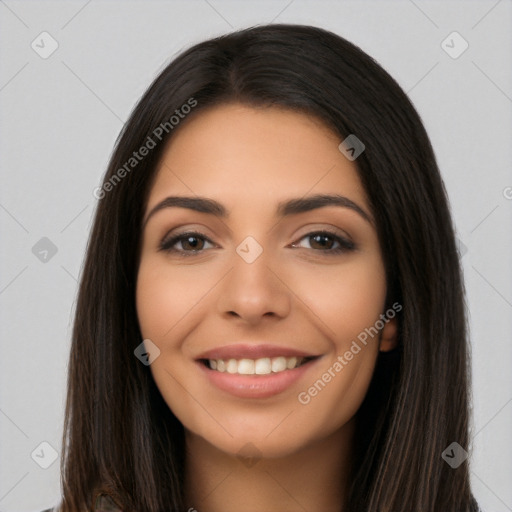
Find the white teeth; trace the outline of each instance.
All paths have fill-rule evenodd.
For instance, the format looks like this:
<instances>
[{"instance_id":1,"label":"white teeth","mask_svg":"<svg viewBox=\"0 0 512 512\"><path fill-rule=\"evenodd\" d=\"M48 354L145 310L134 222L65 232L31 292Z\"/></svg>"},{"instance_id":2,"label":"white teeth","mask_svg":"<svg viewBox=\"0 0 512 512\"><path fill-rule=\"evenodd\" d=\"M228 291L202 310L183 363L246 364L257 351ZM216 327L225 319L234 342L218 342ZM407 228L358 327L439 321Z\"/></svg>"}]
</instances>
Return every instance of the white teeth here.
<instances>
[{"instance_id":1,"label":"white teeth","mask_svg":"<svg viewBox=\"0 0 512 512\"><path fill-rule=\"evenodd\" d=\"M288 369L292 369L296 366L297 362L297 358L295 357L291 357L286 360L286 364Z\"/></svg>"},{"instance_id":2,"label":"white teeth","mask_svg":"<svg viewBox=\"0 0 512 512\"><path fill-rule=\"evenodd\" d=\"M239 360L233 359L226 360L218 359L208 359L209 368L221 372L226 372L231 374L254 375L266 375L272 373L276 373L284 371L288 369L293 369L299 366L304 362L304 358L278 356L274 358L261 358L256 360L248 359L243 359Z\"/></svg>"},{"instance_id":3,"label":"white teeth","mask_svg":"<svg viewBox=\"0 0 512 512\"><path fill-rule=\"evenodd\" d=\"M273 359L272 360L272 371L275 372L279 372L284 370L287 369L287 362L285 357L278 357Z\"/></svg>"},{"instance_id":4,"label":"white teeth","mask_svg":"<svg viewBox=\"0 0 512 512\"><path fill-rule=\"evenodd\" d=\"M271 369L271 359L269 358L263 358L255 361L255 373L259 375L270 374L272 370Z\"/></svg>"},{"instance_id":5,"label":"white teeth","mask_svg":"<svg viewBox=\"0 0 512 512\"><path fill-rule=\"evenodd\" d=\"M238 373L241 374L246 375L250 375L255 373L255 361L253 360L247 359L243 359L239 361L238 366Z\"/></svg>"},{"instance_id":6,"label":"white teeth","mask_svg":"<svg viewBox=\"0 0 512 512\"><path fill-rule=\"evenodd\" d=\"M228 373L232 374L237 373L238 368L238 364L237 360L233 359L230 359L227 364L226 369Z\"/></svg>"}]
</instances>

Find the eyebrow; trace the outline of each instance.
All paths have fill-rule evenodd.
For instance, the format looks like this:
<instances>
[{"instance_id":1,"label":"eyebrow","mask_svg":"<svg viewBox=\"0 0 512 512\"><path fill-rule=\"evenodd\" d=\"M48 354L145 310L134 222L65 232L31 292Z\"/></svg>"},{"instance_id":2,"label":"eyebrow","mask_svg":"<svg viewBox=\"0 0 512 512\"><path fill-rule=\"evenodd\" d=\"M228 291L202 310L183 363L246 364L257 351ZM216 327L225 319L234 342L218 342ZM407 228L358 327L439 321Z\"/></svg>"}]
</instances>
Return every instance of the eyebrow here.
<instances>
[{"instance_id":1,"label":"eyebrow","mask_svg":"<svg viewBox=\"0 0 512 512\"><path fill-rule=\"evenodd\" d=\"M351 209L357 213L365 220L373 225L373 221L370 215L362 208L352 200L342 195L317 194L312 196L287 200L279 203L276 211L276 215L281 218L305 212L324 207L335 206ZM177 196L169 196L153 207L146 217L143 223L143 228L154 214L163 209L173 207L179 207L188 209L203 213L211 214L222 219L228 219L229 213L225 207L220 203L214 200L203 197Z\"/></svg>"}]
</instances>

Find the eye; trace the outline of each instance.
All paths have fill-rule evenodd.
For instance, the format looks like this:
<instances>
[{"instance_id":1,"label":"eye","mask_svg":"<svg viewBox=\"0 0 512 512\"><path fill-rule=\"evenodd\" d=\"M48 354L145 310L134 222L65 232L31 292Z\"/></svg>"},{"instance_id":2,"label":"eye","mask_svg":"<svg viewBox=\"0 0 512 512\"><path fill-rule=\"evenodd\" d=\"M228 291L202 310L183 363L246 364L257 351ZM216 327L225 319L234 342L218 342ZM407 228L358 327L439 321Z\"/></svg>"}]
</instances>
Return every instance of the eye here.
<instances>
[{"instance_id":1,"label":"eye","mask_svg":"<svg viewBox=\"0 0 512 512\"><path fill-rule=\"evenodd\" d=\"M164 239L159 246L159 250L167 252L180 253L185 256L190 256L198 253L205 249L205 243L214 244L204 235L197 232L188 232L184 233L178 234L168 239ZM176 248L179 244L181 244L181 248Z\"/></svg>"},{"instance_id":2,"label":"eye","mask_svg":"<svg viewBox=\"0 0 512 512\"><path fill-rule=\"evenodd\" d=\"M176 253L182 256L193 256L202 252L206 249L205 244L210 244L215 248L215 244L204 235L198 232L181 233L164 240L160 243L159 250L170 253ZM322 253L331 255L354 250L356 247L354 243L334 233L325 230L309 233L299 240L308 240L308 247L301 246L303 248L308 248ZM301 247L295 242L291 247Z\"/></svg>"},{"instance_id":3,"label":"eye","mask_svg":"<svg viewBox=\"0 0 512 512\"><path fill-rule=\"evenodd\" d=\"M329 231L310 232L299 240L308 240L309 249L319 250L327 254L336 254L351 251L356 248L355 243ZM296 243L291 246L297 247Z\"/></svg>"}]
</instances>

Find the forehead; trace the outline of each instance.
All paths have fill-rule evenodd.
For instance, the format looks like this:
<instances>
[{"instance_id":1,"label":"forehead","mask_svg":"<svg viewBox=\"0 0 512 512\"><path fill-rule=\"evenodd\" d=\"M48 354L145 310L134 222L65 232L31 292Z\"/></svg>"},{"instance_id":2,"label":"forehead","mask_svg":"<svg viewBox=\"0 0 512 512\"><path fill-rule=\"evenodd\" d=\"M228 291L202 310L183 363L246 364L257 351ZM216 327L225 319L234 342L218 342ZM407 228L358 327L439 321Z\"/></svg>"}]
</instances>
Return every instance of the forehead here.
<instances>
[{"instance_id":1,"label":"forehead","mask_svg":"<svg viewBox=\"0 0 512 512\"><path fill-rule=\"evenodd\" d=\"M309 193L339 193L366 205L366 197L354 162L350 161L339 151L340 137L314 117L286 109L275 107L256 108L238 104L227 104L196 112L194 116L182 123L168 144L159 165L148 203L148 209L171 193L178 194L210 196L232 205L243 203L261 206L261 201L272 202L291 197L301 197Z\"/></svg>"}]
</instances>

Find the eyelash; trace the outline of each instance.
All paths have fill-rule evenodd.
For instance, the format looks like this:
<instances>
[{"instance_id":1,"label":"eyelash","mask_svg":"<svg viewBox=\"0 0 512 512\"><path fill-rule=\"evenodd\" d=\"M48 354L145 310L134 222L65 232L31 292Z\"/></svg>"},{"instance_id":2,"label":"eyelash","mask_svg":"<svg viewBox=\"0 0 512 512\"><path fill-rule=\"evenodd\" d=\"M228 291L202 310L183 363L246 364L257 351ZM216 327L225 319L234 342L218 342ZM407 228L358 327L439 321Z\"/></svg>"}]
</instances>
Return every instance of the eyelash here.
<instances>
[{"instance_id":1,"label":"eyelash","mask_svg":"<svg viewBox=\"0 0 512 512\"><path fill-rule=\"evenodd\" d=\"M159 250L169 253L174 253L184 257L196 256L205 250L194 250L190 251L178 250L172 247L178 242L191 237L202 239L212 244L214 243L207 237L201 233L192 231L178 234L167 240L165 239L160 243ZM355 250L356 247L354 243L328 230L312 231L300 238L299 242L305 238L310 238L316 235L325 235L334 239L334 241L339 243L339 248L320 250L310 249L318 252L324 253L325 256L331 256Z\"/></svg>"}]
</instances>

